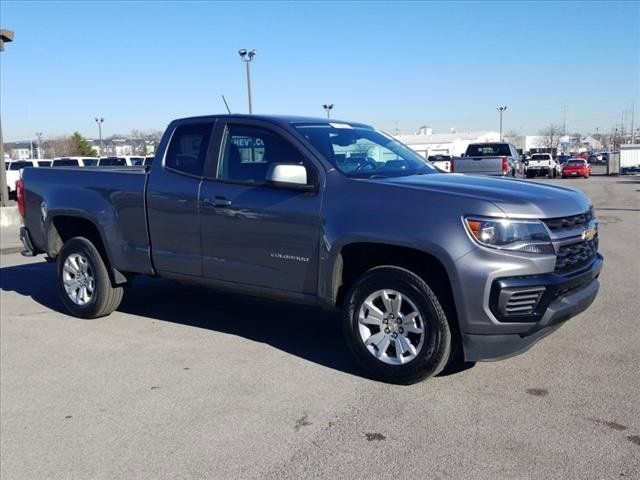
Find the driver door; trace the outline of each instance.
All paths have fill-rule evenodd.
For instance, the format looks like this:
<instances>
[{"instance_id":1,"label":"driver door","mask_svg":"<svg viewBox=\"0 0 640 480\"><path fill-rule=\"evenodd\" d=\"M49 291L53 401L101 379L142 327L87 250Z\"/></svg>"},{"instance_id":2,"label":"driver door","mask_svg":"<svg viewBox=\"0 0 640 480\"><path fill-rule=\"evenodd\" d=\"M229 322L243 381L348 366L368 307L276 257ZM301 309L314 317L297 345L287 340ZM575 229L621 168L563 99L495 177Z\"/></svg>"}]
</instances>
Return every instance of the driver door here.
<instances>
[{"instance_id":1,"label":"driver door","mask_svg":"<svg viewBox=\"0 0 640 480\"><path fill-rule=\"evenodd\" d=\"M230 121L221 126L221 149L214 177L203 180L200 195L200 213L203 260L203 277L215 280L310 294L316 294L319 247L321 232L320 213L322 196L318 188L311 192L267 186L266 177L270 165L274 163L302 164L307 167L309 181L318 184L318 169L295 145L295 139L285 137L286 134L250 121Z\"/></svg>"}]
</instances>

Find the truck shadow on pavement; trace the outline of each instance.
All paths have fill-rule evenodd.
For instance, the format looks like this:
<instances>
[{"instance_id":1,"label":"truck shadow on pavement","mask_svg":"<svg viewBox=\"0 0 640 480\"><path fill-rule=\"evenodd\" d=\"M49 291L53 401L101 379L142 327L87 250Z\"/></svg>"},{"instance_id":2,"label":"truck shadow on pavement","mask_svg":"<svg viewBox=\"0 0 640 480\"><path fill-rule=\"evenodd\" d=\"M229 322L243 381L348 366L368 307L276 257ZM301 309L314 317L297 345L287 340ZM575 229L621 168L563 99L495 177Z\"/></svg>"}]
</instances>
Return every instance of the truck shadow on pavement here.
<instances>
[{"instance_id":1,"label":"truck shadow on pavement","mask_svg":"<svg viewBox=\"0 0 640 480\"><path fill-rule=\"evenodd\" d=\"M263 343L288 353L318 364L356 376L370 378L353 360L343 337L340 313L324 311L318 308L218 292L197 287L183 285L162 279L139 277L125 291L124 298L117 312L209 330L242 337L252 341ZM12 291L31 298L42 306L66 315L63 305L58 296L56 285L55 263L41 262L0 268L0 288L3 292ZM440 375L449 375L470 368L470 364L456 363Z\"/></svg>"}]
</instances>

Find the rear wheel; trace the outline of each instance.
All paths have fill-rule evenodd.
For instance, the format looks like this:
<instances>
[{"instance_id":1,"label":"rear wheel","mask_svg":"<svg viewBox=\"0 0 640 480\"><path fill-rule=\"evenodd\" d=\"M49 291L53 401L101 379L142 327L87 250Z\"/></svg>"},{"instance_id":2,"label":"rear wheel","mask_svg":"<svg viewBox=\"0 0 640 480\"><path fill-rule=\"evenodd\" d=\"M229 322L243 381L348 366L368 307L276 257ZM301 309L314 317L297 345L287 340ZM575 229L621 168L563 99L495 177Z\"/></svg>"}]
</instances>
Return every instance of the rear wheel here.
<instances>
[{"instance_id":1,"label":"rear wheel","mask_svg":"<svg viewBox=\"0 0 640 480\"><path fill-rule=\"evenodd\" d=\"M83 318L96 318L111 314L119 305L123 296L123 288L119 286L112 286L104 260L94 245L87 239L83 237L75 237L65 242L58 255L57 262L57 275L59 295L65 307L72 315Z\"/></svg>"},{"instance_id":2,"label":"rear wheel","mask_svg":"<svg viewBox=\"0 0 640 480\"><path fill-rule=\"evenodd\" d=\"M446 365L451 355L452 335L446 316L439 300L424 280L409 270L393 266L382 266L371 269L358 279L347 294L344 310L344 329L349 346L358 363L375 378L391 383L410 384L438 374Z\"/></svg>"}]
</instances>

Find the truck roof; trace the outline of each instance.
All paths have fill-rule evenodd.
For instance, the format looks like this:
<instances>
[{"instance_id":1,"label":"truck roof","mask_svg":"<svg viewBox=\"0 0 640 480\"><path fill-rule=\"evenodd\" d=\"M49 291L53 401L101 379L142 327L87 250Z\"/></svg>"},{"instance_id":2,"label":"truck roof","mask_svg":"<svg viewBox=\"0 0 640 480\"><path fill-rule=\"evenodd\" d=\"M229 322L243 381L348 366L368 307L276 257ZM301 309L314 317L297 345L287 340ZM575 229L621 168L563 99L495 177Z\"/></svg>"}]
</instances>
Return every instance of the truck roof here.
<instances>
[{"instance_id":1,"label":"truck roof","mask_svg":"<svg viewBox=\"0 0 640 480\"><path fill-rule=\"evenodd\" d=\"M371 126L358 122L346 121L332 118L328 119L327 118L287 115L273 115L251 114L213 114L209 115L186 117L174 120L177 122L188 120L200 119L205 120L224 119L226 118L260 120L277 124L284 125L312 123L315 124L323 124L338 123L347 124L353 126L368 128L372 128Z\"/></svg>"}]
</instances>

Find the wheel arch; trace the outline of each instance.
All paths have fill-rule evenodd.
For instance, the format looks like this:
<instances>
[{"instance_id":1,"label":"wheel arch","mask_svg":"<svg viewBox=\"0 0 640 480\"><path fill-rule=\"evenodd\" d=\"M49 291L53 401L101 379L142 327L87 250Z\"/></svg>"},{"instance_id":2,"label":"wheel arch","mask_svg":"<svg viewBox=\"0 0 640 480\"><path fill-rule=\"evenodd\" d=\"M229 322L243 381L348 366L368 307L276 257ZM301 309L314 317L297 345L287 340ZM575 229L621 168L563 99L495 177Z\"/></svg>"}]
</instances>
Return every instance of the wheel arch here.
<instances>
[{"instance_id":1,"label":"wheel arch","mask_svg":"<svg viewBox=\"0 0 640 480\"><path fill-rule=\"evenodd\" d=\"M125 275L113 266L107 244L104 240L104 233L93 220L79 215L57 214L50 216L47 220L45 230L46 249L47 255L51 258L55 259L63 245L68 240L75 237L84 237L91 241L99 252L107 266L111 282L115 285L123 284L127 282Z\"/></svg>"},{"instance_id":2,"label":"wheel arch","mask_svg":"<svg viewBox=\"0 0 640 480\"><path fill-rule=\"evenodd\" d=\"M367 242L358 241L345 244L340 249L335 258L331 271L331 301L334 306L341 306L347 292L352 284L361 274L374 267L384 265L398 266L411 271L425 280L430 286L441 301L449 318L457 325L457 315L454 298L453 279L447 266L438 255L413 247L383 243Z\"/></svg>"}]
</instances>

